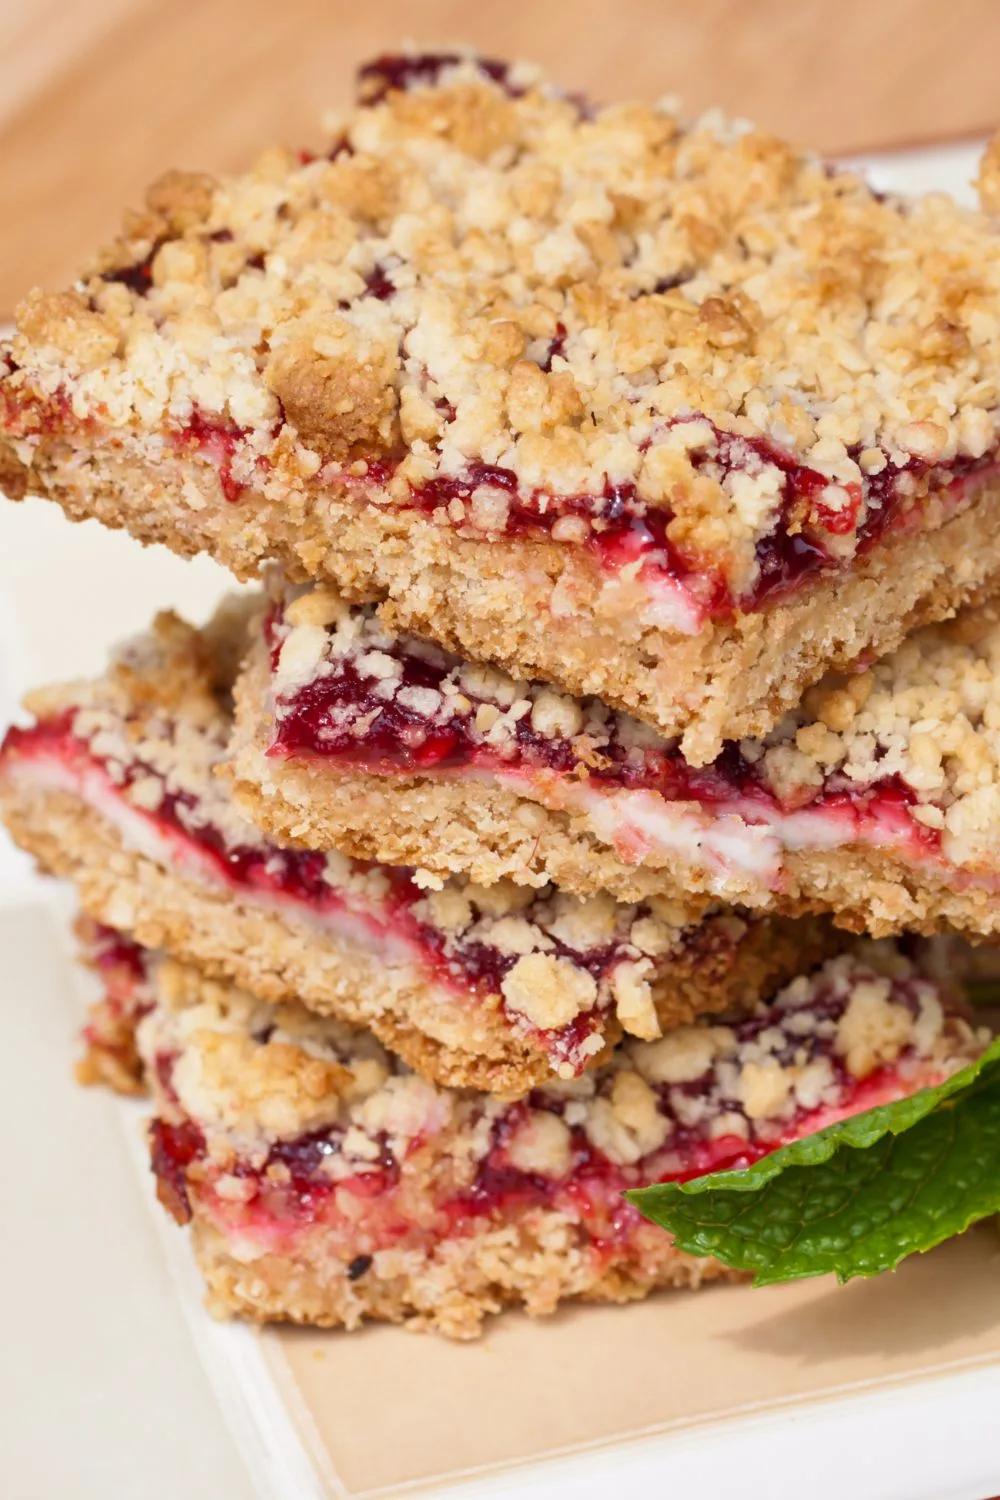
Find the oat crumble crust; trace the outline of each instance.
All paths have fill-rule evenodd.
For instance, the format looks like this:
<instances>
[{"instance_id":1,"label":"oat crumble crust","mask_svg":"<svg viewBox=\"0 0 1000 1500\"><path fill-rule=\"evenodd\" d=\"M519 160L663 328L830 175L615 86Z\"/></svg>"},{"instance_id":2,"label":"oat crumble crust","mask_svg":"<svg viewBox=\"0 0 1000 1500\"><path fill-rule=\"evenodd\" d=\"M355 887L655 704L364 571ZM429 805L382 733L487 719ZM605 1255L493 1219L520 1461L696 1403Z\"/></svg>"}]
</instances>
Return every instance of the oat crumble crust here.
<instances>
[{"instance_id":1,"label":"oat crumble crust","mask_svg":"<svg viewBox=\"0 0 1000 1500\"><path fill-rule=\"evenodd\" d=\"M215 1317L356 1330L366 1319L402 1324L413 1332L433 1332L461 1341L482 1337L485 1318L519 1305L532 1317L551 1316L565 1300L622 1305L642 1299L657 1289L697 1289L705 1284L746 1280L744 1275L715 1262L682 1254L660 1231L661 1244L650 1250L643 1264L596 1274L583 1256L569 1246L565 1220L559 1213L539 1213L530 1228L481 1228L443 1248L432 1260L423 1256L399 1257L396 1272L359 1290L346 1276L331 1278L322 1243L296 1257L268 1254L248 1265L241 1262L196 1204L192 1226L193 1249L206 1285L206 1306Z\"/></svg>"},{"instance_id":2,"label":"oat crumble crust","mask_svg":"<svg viewBox=\"0 0 1000 1500\"><path fill-rule=\"evenodd\" d=\"M748 1005L836 946L824 924L699 911L689 903L657 903L657 915L613 902L605 893L582 902L502 884L485 891L458 878L427 894L413 910L449 940L465 934L519 957L501 982L487 986L473 999L438 982L416 961L397 961L379 945L373 951L315 927L307 911L269 908L130 844L108 816L75 791L18 778L16 757L0 760L0 811L15 840L47 870L73 880L83 907L94 919L128 933L145 946L165 949L274 1002L300 998L316 1010L368 1026L416 1070L445 1083L516 1094L551 1076L556 1063L534 1032L516 1029L517 1015L542 1028L563 1025L594 1004L599 990L588 970L552 953L552 933L561 937L564 955L619 942L623 961L609 971L600 1019L584 1060L592 1066L625 1031L651 1035L700 1013ZM210 775L229 737L227 688L246 637L247 600L226 607L200 634L173 617L160 617L151 635L128 644L109 674L95 683L38 690L28 701L42 719L75 710L77 731L104 755L125 764L132 755L160 770L169 787L187 789L241 848L262 836L229 807L224 785ZM351 874L346 861L329 856L330 875L341 884L383 879L379 872ZM147 799L147 777L129 785L140 806Z\"/></svg>"},{"instance_id":3,"label":"oat crumble crust","mask_svg":"<svg viewBox=\"0 0 1000 1500\"><path fill-rule=\"evenodd\" d=\"M999 495L989 480L966 510L954 515L927 477L954 464L983 462L998 444L999 265L991 221L936 195L904 205L764 134L710 115L686 124L666 104L582 110L521 64L497 74L463 56L411 74L400 89L369 69L359 105L332 126L332 154L311 161L272 149L248 173L216 182L200 174L168 173L74 290L25 300L0 382L3 474L10 492L50 493L74 516L94 515L185 552L208 549L244 577L275 555L297 576L329 576L355 595L385 591L403 623L478 656L606 698L684 738L691 761L711 759L722 738L764 733L824 669L896 645L909 625L944 616L996 580ZM520 494L600 503L632 486L639 505L670 512L668 542L687 558L706 560L737 601L753 593L763 544L779 520L808 541L819 531L836 566L792 598L705 622L692 636L646 615L644 585L625 568L605 577L588 550L585 515L566 512L540 540L509 534L504 488L488 482L424 515L414 497L478 464L511 474ZM780 470L758 455L726 473L697 456L716 433L738 443L768 443L824 480L819 498L780 518ZM907 465L906 501L920 521L858 553L866 516L847 502L890 465ZM980 187L987 209L996 204L994 153L986 155Z\"/></svg>"},{"instance_id":4,"label":"oat crumble crust","mask_svg":"<svg viewBox=\"0 0 1000 1500\"><path fill-rule=\"evenodd\" d=\"M657 1151L670 1151L671 1129L663 1109L688 1111L693 1081L708 1078L707 1109L719 1112L719 1130L749 1139L780 1140L781 1121L839 1097L828 1048L858 1085L885 1067L903 1067L914 1089L929 1077L946 1076L980 1053L987 1036L943 1009L935 989L895 952L871 964L845 954L783 990L768 1026L747 1040L725 1025L685 1027L655 1042L618 1048L604 1067L571 1085L551 1084L518 1107L512 1133L497 1137L496 1124L512 1106L463 1091L435 1089L401 1069L371 1038L322 1021L295 1005L274 1009L181 965L158 963L150 976L157 1005L138 1030L159 1119L195 1125L205 1141L201 1164L167 1172L166 1207L191 1224L212 1310L219 1315L355 1328L366 1318L388 1319L462 1338L477 1336L486 1315L521 1302L533 1316L549 1313L566 1297L624 1302L660 1286L696 1286L725 1272L716 1263L680 1256L664 1233L636 1220L626 1243L604 1261L591 1250L587 1228L557 1199L520 1208L501 1203L455 1230L438 1211L476 1181L478 1168L502 1137L507 1159L519 1169L557 1185L571 1167L570 1128L581 1131L606 1161L656 1176ZM383 1248L354 1216L289 1225L292 1239L244 1232L237 1207L248 1197L246 1166L280 1186L288 1171L271 1154L283 1142L321 1138L332 1128L340 1145L316 1170L336 1184L389 1158L397 1163L392 1181L393 1223L420 1227ZM831 1020L809 1011L815 995L835 1004ZM158 1059L169 1058L170 1092L166 1091ZM828 1037L816 1053L807 1044L813 1034Z\"/></svg>"}]
</instances>

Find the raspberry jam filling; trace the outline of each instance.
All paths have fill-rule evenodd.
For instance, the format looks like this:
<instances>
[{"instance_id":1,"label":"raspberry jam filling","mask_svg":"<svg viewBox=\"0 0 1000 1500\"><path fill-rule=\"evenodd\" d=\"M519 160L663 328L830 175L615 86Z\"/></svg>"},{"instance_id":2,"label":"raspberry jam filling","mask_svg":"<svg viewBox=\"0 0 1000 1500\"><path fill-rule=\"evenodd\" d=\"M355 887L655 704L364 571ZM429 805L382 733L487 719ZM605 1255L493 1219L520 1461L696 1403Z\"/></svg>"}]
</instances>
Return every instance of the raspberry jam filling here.
<instances>
[{"instance_id":1,"label":"raspberry jam filling","mask_svg":"<svg viewBox=\"0 0 1000 1500\"><path fill-rule=\"evenodd\" d=\"M673 539L675 512L667 505L643 500L635 484L606 482L601 494L559 496L540 490L524 492L513 470L474 462L461 474L440 476L411 491L402 505L432 515L437 522L465 529L486 496L491 534L581 543L603 570L614 575L625 567L655 593L666 587L680 591L701 619L760 609L792 593L812 575L843 566L841 538L854 537L851 554L864 554L889 532L914 528L931 500L955 511L972 496L976 482L997 470L996 454L933 465L912 455L901 464L886 453L881 471L845 485L800 462L773 441L724 432L699 413L665 422L664 431L692 426L705 431L704 443L687 451L696 474L709 476L729 492L741 480L758 480L770 474L777 492L774 525L755 545L755 581L749 589L733 591L721 563ZM357 486L388 485L394 465L374 460ZM848 455L857 461L860 447Z\"/></svg>"},{"instance_id":2,"label":"raspberry jam filling","mask_svg":"<svg viewBox=\"0 0 1000 1500\"><path fill-rule=\"evenodd\" d=\"M372 106L382 101L390 91L406 91L415 86L432 87L438 85L447 71L472 62L479 73L504 90L512 98L522 97L525 91L513 82L511 65L507 62L476 56L473 60L458 53L434 53L384 54L361 67L357 74L357 90L359 101Z\"/></svg>"},{"instance_id":3,"label":"raspberry jam filling","mask_svg":"<svg viewBox=\"0 0 1000 1500\"><path fill-rule=\"evenodd\" d=\"M741 591L731 588L724 563L674 539L674 510L641 498L634 482L606 482L601 494L555 495L543 490L524 491L513 470L474 461L460 474L438 476L400 498L387 496L399 459L377 457L330 476L361 498L426 514L464 534L543 539L582 545L605 574L616 575L627 568L629 581L645 583L653 599L674 599L673 618L681 629L696 630L704 620L763 608L789 595L814 575L844 566L844 539L850 537L849 555L863 555L888 533L916 528L932 503L954 513L973 498L977 486L998 470L996 454L932 464L913 455L901 463L887 454L880 472L844 485L800 462L772 441L724 432L698 414L665 423L665 430L693 425L705 431L704 444L687 451L695 473L712 478L726 489L769 476L777 493L774 525L756 542L754 583ZM176 442L194 447L217 467L226 499L239 500L245 487L232 478L233 457L245 434L197 411ZM369 291L379 298L391 295L391 283L381 274Z\"/></svg>"},{"instance_id":4,"label":"raspberry jam filling","mask_svg":"<svg viewBox=\"0 0 1000 1500\"><path fill-rule=\"evenodd\" d=\"M246 439L249 430L222 423L216 418L208 417L195 406L186 425L172 436L177 447L194 451L213 465L217 472L221 489L227 502L236 504L242 497L246 486L234 477L234 464L242 442ZM269 465L259 455L254 461L255 469L263 473Z\"/></svg>"},{"instance_id":5,"label":"raspberry jam filling","mask_svg":"<svg viewBox=\"0 0 1000 1500\"><path fill-rule=\"evenodd\" d=\"M87 1059L108 1060L113 1064L116 1088L130 1092L135 1091L142 1070L135 1044L135 1029L144 1016L152 1010L155 1001L146 984L146 951L115 929L82 919L77 928L86 950L89 965L98 973L103 989L101 998L89 1006L81 1037ZM85 1066L78 1075L84 1081L107 1080L107 1068Z\"/></svg>"},{"instance_id":6,"label":"raspberry jam filling","mask_svg":"<svg viewBox=\"0 0 1000 1500\"><path fill-rule=\"evenodd\" d=\"M764 780L762 765L732 743L707 767L691 768L673 742L595 699L572 700L535 683L516 683L491 669L473 666L416 637L389 635L371 608L358 608L331 628L326 647L307 680L290 675L285 659L297 653L295 606L290 618L278 607L265 625L272 669L274 732L267 754L276 758L307 758L383 776L488 777L556 809L567 807L588 814L593 828L627 863L642 863L651 852L669 847L717 870L742 869L773 885L780 885L782 849L841 846L855 841L900 847L913 859L938 858L942 836L910 815L917 796L896 774L861 786L839 771L827 775L807 803L783 804Z\"/></svg>"},{"instance_id":7,"label":"raspberry jam filling","mask_svg":"<svg viewBox=\"0 0 1000 1500\"><path fill-rule=\"evenodd\" d=\"M541 1030L508 1003L501 989L519 954L493 945L486 906L478 906L476 887L462 886L464 914L446 929L433 921L433 899L416 884L411 870L285 847L263 839L252 844L229 841L194 795L169 789L153 768L136 758L111 775L105 762L74 735L70 714L28 729L10 728L1 753L6 765L32 766L43 776L48 768L103 815L115 818L125 839L160 861L227 884L246 899L290 905L307 916L320 919L333 933L375 949L390 965L394 958L419 965L429 980L470 1003L499 996L501 1013L513 1031L545 1049L554 1069L572 1075L582 1070L600 1046L616 972L638 956L628 937L631 926L652 914L646 904L621 908L615 934L593 946L571 945L557 929L558 899L550 889L536 892L518 908L518 918L542 928L549 954L590 975L595 982L595 1003L562 1027ZM725 943L734 948L740 939L728 925L696 923L678 935L677 951L714 957ZM148 798L150 781L160 783L154 811L129 802L129 789L141 782ZM97 956L102 968L127 958L127 950L111 948Z\"/></svg>"},{"instance_id":8,"label":"raspberry jam filling","mask_svg":"<svg viewBox=\"0 0 1000 1500\"><path fill-rule=\"evenodd\" d=\"M675 601L670 617L681 629L696 630L704 620L761 609L786 597L815 575L844 566L843 538L851 538L850 555L863 555L887 534L916 528L932 503L954 513L973 498L977 486L998 470L996 454L933 465L913 455L901 464L887 454L881 471L845 485L798 461L772 441L726 433L698 414L665 423L666 429L694 424L705 429L705 443L688 452L693 468L729 489L742 480L757 481L770 474L777 495L774 525L756 542L754 580L749 588L733 591L723 563L674 540L674 510L642 499L635 484L606 482L601 494L558 496L542 490L524 491L513 470L474 461L460 474L440 476L387 500L398 459L374 458L331 476L361 498L423 513L463 533L581 544L605 574L616 575L627 568L630 585L641 581L654 599ZM226 500L239 501L245 486L232 478L233 458L245 434L197 411L176 442L195 448L217 467ZM392 284L381 274L369 290L376 298L391 295Z\"/></svg>"},{"instance_id":9,"label":"raspberry jam filling","mask_svg":"<svg viewBox=\"0 0 1000 1500\"><path fill-rule=\"evenodd\" d=\"M130 1001L134 994L134 984L146 976L146 950L118 930L100 923L87 923L87 953L90 964L99 971L107 990L113 989L116 996L120 991L122 999Z\"/></svg>"},{"instance_id":10,"label":"raspberry jam filling","mask_svg":"<svg viewBox=\"0 0 1000 1500\"><path fill-rule=\"evenodd\" d=\"M484 1103L481 1096L453 1096L454 1109L434 1113L406 1139L374 1133L364 1161L350 1155L358 1147L349 1120L272 1145L253 1157L237 1151L220 1167L186 1121L176 1142L171 1131L158 1135L153 1166L173 1199L179 1184L199 1202L226 1231L255 1238L270 1248L293 1248L296 1233L318 1227L370 1252L406 1241L424 1245L472 1231L484 1218L502 1222L532 1210L555 1209L577 1223L591 1252L603 1257L629 1254L644 1222L621 1198L623 1190L662 1181L688 1180L722 1168L738 1168L836 1121L937 1083L958 1065L951 1026L933 985L916 978L881 979L864 967L840 958L810 979L797 979L774 1003L741 1022L685 1028L587 1075L586 1088L541 1088L514 1104ZM476 1161L471 1180L451 1188L449 1170L433 1166L454 1150L467 1135ZM415 1171L434 1184L433 1212L414 1215L403 1186ZM896 1028L896 1043L881 1054L868 1028L880 1006ZM558 1151L547 1156L537 1145L556 1130Z\"/></svg>"},{"instance_id":11,"label":"raspberry jam filling","mask_svg":"<svg viewBox=\"0 0 1000 1500\"><path fill-rule=\"evenodd\" d=\"M731 585L725 558L714 558L675 538L675 512L667 505L643 500L633 482L606 482L600 494L558 495L542 490L524 491L512 469L472 461L461 473L440 475L399 495L392 482L402 455L378 456L321 472L319 481L344 486L358 501L425 514L465 536L545 540L582 546L604 575L645 587L650 622L694 634L710 619L725 620L737 610L750 613L785 599L818 575L851 565L887 535L919 528L928 510L956 514L1000 468L996 452L933 464L912 455L901 463L886 453L881 471L844 485L800 462L770 440L726 433L698 414L669 421L664 430L693 423L706 429L705 445L688 452L695 473L711 477L725 488L770 474L776 494L774 524L756 541L751 583L744 588ZM195 453L215 469L225 499L234 505L266 478L272 463L249 443L249 431L195 407L185 425L170 434L178 451ZM5 425L25 435L80 426L58 393L41 405L29 396L7 399ZM108 274L143 294L149 267L146 262ZM395 294L391 277L379 267L369 279L365 294L383 300Z\"/></svg>"}]
</instances>

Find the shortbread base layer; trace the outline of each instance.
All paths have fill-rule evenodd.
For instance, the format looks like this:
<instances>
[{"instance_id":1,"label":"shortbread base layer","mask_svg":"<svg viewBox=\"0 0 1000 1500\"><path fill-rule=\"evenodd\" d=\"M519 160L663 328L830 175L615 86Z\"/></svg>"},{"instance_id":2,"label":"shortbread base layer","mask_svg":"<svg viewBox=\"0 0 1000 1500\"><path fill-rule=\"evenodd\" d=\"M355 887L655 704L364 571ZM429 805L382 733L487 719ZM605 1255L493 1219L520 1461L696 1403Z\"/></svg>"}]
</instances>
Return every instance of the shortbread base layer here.
<instances>
[{"instance_id":1,"label":"shortbread base layer","mask_svg":"<svg viewBox=\"0 0 1000 1500\"><path fill-rule=\"evenodd\" d=\"M352 1282L347 1265L330 1257L321 1231L301 1241L296 1256L272 1254L242 1263L225 1238L195 1207L191 1228L196 1257L206 1283L208 1308L216 1317L353 1329L369 1318L408 1326L416 1331L432 1331L463 1341L480 1336L485 1318L513 1306L522 1306L532 1317L551 1315L565 1299L622 1304L641 1299L657 1288L697 1288L706 1283L747 1279L711 1260L691 1257L676 1249L667 1234L650 1226L643 1238L642 1255L602 1270L592 1253L576 1242L580 1233L571 1220L556 1211L539 1212L507 1225L486 1224L428 1252L412 1249L382 1253L371 1268Z\"/></svg>"},{"instance_id":2,"label":"shortbread base layer","mask_svg":"<svg viewBox=\"0 0 1000 1500\"><path fill-rule=\"evenodd\" d=\"M277 1004L299 999L314 1011L367 1027L420 1074L442 1084L516 1095L552 1078L552 1063L545 1051L515 1037L499 1008L498 995L474 1007L443 1003L442 993L413 966L392 967L381 957L322 938L306 923L241 901L234 892L197 883L127 848L117 830L81 800L64 791L27 790L0 779L0 814L14 838L47 872L73 880L82 907L94 920L126 932L145 947L162 949ZM824 923L765 920L752 925L735 948L706 951L695 946L654 987L654 1003L663 1029L692 1020L696 1015L743 1009L832 952L836 945ZM593 1061L599 1063L622 1033L618 1022L607 1016L605 1046Z\"/></svg>"},{"instance_id":3,"label":"shortbread base layer","mask_svg":"<svg viewBox=\"0 0 1000 1500\"><path fill-rule=\"evenodd\" d=\"M604 618L597 612L602 577L586 556L554 543L503 539L473 541L416 513L359 501L331 487L283 482L279 496L246 490L236 502L226 501L216 469L200 458L174 455L160 438L141 443L100 434L84 449L44 432L31 445L0 442L0 474L10 494L34 493L51 497L75 520L93 516L146 542L161 542L185 556L205 550L243 579L255 576L264 560L279 559L293 579L328 578L355 600L386 593L393 625L431 637L466 655L500 663L517 677L547 679L576 694L594 694L681 739L683 752L693 766L712 761L725 739L764 735L822 674L895 649L911 628L944 618L991 591L1000 576L1000 487L989 485L962 511L935 530L891 537L875 546L847 572L822 575L779 604L707 626L693 636L630 624L620 599Z\"/></svg>"}]
</instances>

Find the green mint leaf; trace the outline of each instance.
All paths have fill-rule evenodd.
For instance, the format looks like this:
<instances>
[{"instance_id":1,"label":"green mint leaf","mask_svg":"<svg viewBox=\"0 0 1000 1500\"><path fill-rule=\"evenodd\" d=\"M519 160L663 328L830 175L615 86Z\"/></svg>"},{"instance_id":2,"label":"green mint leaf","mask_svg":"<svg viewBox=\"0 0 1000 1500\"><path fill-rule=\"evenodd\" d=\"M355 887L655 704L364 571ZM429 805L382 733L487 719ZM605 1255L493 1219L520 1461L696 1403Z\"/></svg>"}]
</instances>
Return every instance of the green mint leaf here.
<instances>
[{"instance_id":1,"label":"green mint leaf","mask_svg":"<svg viewBox=\"0 0 1000 1500\"><path fill-rule=\"evenodd\" d=\"M729 1266L753 1272L756 1286L834 1272L841 1282L895 1268L908 1255L925 1250L961 1232L977 1220L1000 1212L1000 1042L998 1038L979 1059L937 1086L852 1117L777 1150L747 1168L717 1172L685 1183L666 1183L627 1192L627 1198L648 1218L671 1232L680 1248L692 1254L713 1256Z\"/></svg>"}]
</instances>

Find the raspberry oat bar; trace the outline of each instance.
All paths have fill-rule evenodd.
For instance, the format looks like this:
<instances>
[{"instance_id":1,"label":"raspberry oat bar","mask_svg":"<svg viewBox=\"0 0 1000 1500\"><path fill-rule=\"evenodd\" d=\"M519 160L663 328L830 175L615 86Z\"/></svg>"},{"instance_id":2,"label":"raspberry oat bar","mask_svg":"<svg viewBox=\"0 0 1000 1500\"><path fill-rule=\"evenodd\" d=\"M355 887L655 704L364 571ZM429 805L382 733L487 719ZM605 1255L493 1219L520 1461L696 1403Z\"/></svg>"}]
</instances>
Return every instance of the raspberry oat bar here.
<instances>
[{"instance_id":1,"label":"raspberry oat bar","mask_svg":"<svg viewBox=\"0 0 1000 1500\"><path fill-rule=\"evenodd\" d=\"M188 1223L216 1313L354 1328L366 1317L410 1322L456 1337L475 1337L485 1315L517 1302L535 1314L549 1313L565 1297L626 1302L661 1286L691 1285L728 1273L716 1263L683 1255L620 1196L624 1189L750 1163L774 1148L847 1116L939 1082L980 1053L987 1039L942 1005L938 990L895 957L883 974L847 954L789 985L774 1003L737 1022L682 1027L653 1042L624 1044L600 1067L572 1082L546 1084L518 1103L434 1086L410 1073L371 1037L293 1005L275 1008L157 955L140 955L146 974L137 976L138 1045L157 1106L149 1142L161 1200L179 1222Z\"/></svg>"},{"instance_id":2,"label":"raspberry oat bar","mask_svg":"<svg viewBox=\"0 0 1000 1500\"><path fill-rule=\"evenodd\" d=\"M293 589L272 602L238 684L232 771L238 800L263 828L314 847L342 846L356 855L419 863L441 875L460 868L479 880L553 881L579 893L603 886L624 900L679 899L696 890L756 908L832 911L841 925L878 934L952 926L975 936L1000 936L1000 606L991 602L914 633L899 649L862 672L825 678L767 737L729 744L712 765L694 769L674 742L596 699L576 699L458 658L417 638L393 633L372 606L351 606L321 585L301 595Z\"/></svg>"},{"instance_id":3,"label":"raspberry oat bar","mask_svg":"<svg viewBox=\"0 0 1000 1500\"><path fill-rule=\"evenodd\" d=\"M273 556L295 577L329 579L356 598L388 594L397 623L465 653L606 701L682 740L690 765L712 761L724 740L766 733L822 673L895 648L911 626L942 618L1000 581L999 397L1000 254L993 224L939 196L903 203L771 137L711 114L684 124L667 104L590 109L546 85L533 70L454 55L384 57L361 71L359 104L340 121L324 155L270 150L242 177L169 173L73 291L28 296L0 368L0 470L9 494L50 494L74 517L94 516L185 553L208 550L244 578ZM1000 205L1000 159L990 151L979 186L987 209Z\"/></svg>"},{"instance_id":4,"label":"raspberry oat bar","mask_svg":"<svg viewBox=\"0 0 1000 1500\"><path fill-rule=\"evenodd\" d=\"M50 871L73 878L88 915L247 986L273 1002L300 998L316 1010L366 1025L422 1072L443 1082L506 1091L526 1089L552 1075L573 1076L594 1063L624 1032L649 1037L698 1013L752 1002L834 946L821 925L769 920L659 900L624 905L603 892L588 899L501 883L485 890L457 877L436 889L422 889L412 871L283 847L235 812L215 771L232 732L227 697L233 664L246 640L243 617L225 615L203 635L171 616L161 617L150 635L126 647L108 675L95 683L43 690L31 699L37 723L10 731L0 756L0 809L14 837ZM111 1012L101 1055L127 1077L131 1062Z\"/></svg>"}]
</instances>

